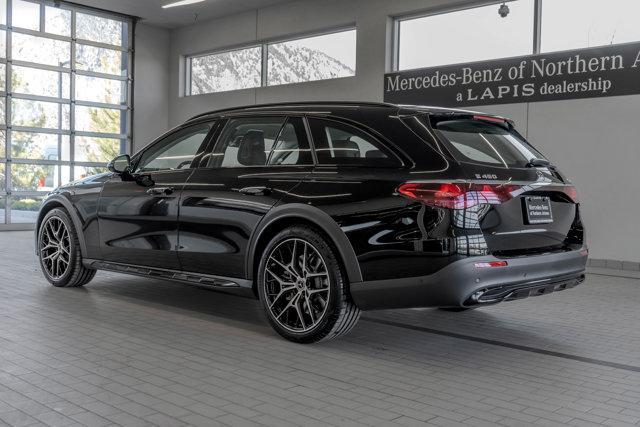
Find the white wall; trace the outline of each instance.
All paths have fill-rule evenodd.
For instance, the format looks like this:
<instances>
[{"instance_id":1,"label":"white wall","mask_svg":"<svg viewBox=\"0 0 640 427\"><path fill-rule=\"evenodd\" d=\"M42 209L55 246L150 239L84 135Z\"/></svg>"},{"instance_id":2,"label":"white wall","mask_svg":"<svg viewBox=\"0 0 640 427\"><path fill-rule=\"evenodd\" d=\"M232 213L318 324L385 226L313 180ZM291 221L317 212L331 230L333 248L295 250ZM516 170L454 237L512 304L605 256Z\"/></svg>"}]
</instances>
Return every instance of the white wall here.
<instances>
[{"instance_id":1,"label":"white wall","mask_svg":"<svg viewBox=\"0 0 640 427\"><path fill-rule=\"evenodd\" d=\"M392 16L411 12L451 6L468 1L422 0L300 0L171 31L169 125L175 125L195 114L225 107L279 101L338 100L380 101L383 97L383 74L389 70L389 50ZM636 135L636 117L640 107L640 96L621 97L482 107L478 109L513 117L522 132L557 164L575 183L583 200L583 213L592 258L639 262L640 258L640 227L636 219L640 208L637 186L639 179L640 144ZM183 59L185 55L235 46L253 42L347 25L356 23L358 31L356 76L351 78L186 97L182 96L184 89Z\"/></svg>"},{"instance_id":2,"label":"white wall","mask_svg":"<svg viewBox=\"0 0 640 427\"><path fill-rule=\"evenodd\" d=\"M592 257L636 262L640 260L640 192L640 145L638 137L638 113L640 109L640 96L625 96L574 101L563 101L534 103L529 106L529 138L543 149L576 183L582 202Z\"/></svg>"},{"instance_id":3,"label":"white wall","mask_svg":"<svg viewBox=\"0 0 640 427\"><path fill-rule=\"evenodd\" d=\"M133 152L137 151L168 129L169 125L169 103L170 69L169 64L170 30L143 24L136 25L135 50L134 101L134 107Z\"/></svg>"}]
</instances>

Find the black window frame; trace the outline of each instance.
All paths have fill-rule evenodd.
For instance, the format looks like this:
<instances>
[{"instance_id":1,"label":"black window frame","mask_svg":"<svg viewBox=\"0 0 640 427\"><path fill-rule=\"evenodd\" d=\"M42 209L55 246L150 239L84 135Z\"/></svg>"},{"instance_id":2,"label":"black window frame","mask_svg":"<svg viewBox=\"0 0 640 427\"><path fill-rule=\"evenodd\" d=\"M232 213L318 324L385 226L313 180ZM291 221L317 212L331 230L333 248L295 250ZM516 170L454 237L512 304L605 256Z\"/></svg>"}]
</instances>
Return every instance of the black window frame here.
<instances>
[{"instance_id":1,"label":"black window frame","mask_svg":"<svg viewBox=\"0 0 640 427\"><path fill-rule=\"evenodd\" d=\"M181 125L167 132L159 137L132 157L131 166L131 170L133 174L139 174L143 175L163 173L194 169L198 166L202 157L206 152L212 138L216 134L219 129L220 124L220 120L216 119L209 119L196 122L192 122ZM145 154L157 147L159 145L180 133L188 129L205 125L209 125L210 128L197 151L188 168L176 169L169 169L142 171L137 170Z\"/></svg>"},{"instance_id":2,"label":"black window frame","mask_svg":"<svg viewBox=\"0 0 640 427\"><path fill-rule=\"evenodd\" d=\"M381 138L377 136L365 126L360 123L334 116L314 115L306 115L307 130L311 143L315 165L317 167L337 167L360 168L385 169L402 168L407 165L398 154L390 147L391 143L387 143ZM317 153L316 144L311 124L311 120L318 120L337 123L337 124L351 127L364 134L374 142L378 149L388 156L389 160L396 164L382 165L366 164L365 162L357 163L320 163Z\"/></svg>"}]
</instances>

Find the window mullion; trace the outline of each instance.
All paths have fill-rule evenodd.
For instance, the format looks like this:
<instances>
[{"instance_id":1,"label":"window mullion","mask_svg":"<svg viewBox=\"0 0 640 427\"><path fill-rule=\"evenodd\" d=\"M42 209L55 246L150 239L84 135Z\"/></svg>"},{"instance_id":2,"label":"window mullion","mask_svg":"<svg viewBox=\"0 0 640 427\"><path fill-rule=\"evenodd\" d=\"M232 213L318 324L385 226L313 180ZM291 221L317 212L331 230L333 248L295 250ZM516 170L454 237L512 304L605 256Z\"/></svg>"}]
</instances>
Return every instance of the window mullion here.
<instances>
[{"instance_id":1,"label":"window mullion","mask_svg":"<svg viewBox=\"0 0 640 427\"><path fill-rule=\"evenodd\" d=\"M129 47L118 46L106 43L84 39L76 38L77 43L84 45L100 48L118 51L123 52L128 52L130 51ZM75 35L74 38L75 40Z\"/></svg>"},{"instance_id":2,"label":"window mullion","mask_svg":"<svg viewBox=\"0 0 640 427\"><path fill-rule=\"evenodd\" d=\"M127 111L120 114L126 114L125 129L120 129L121 133L126 133L128 137L123 145L122 140L121 141L120 154L132 154L133 149L134 127L133 129L134 111L133 101L134 99L134 81L133 79L135 71L135 35L137 22L133 21L127 26L126 47L128 48L127 53L128 57L126 74L128 78L126 82L125 97Z\"/></svg>"},{"instance_id":3,"label":"window mullion","mask_svg":"<svg viewBox=\"0 0 640 427\"><path fill-rule=\"evenodd\" d=\"M395 72L399 70L400 48L400 32L401 20L396 18L393 22L392 34L391 47L391 71Z\"/></svg>"},{"instance_id":4,"label":"window mullion","mask_svg":"<svg viewBox=\"0 0 640 427\"><path fill-rule=\"evenodd\" d=\"M11 191L12 179L11 156L12 152L11 123L11 98L12 86L11 77L12 39L12 1L7 1L6 20L7 25L6 34L6 55L7 61L5 71L6 71L5 80L6 89L5 104L5 118L6 130L5 137L6 151L5 176L5 192L6 196L5 203L5 224L11 224Z\"/></svg>"},{"instance_id":5,"label":"window mullion","mask_svg":"<svg viewBox=\"0 0 640 427\"><path fill-rule=\"evenodd\" d=\"M534 13L533 20L534 18L533 29L533 54L539 54L541 51L541 35L542 13L542 4L543 0L534 0Z\"/></svg>"},{"instance_id":6,"label":"window mullion","mask_svg":"<svg viewBox=\"0 0 640 427\"><path fill-rule=\"evenodd\" d=\"M70 93L69 126L70 131L69 142L69 159L71 163L69 176L71 181L73 181L75 172L74 168L75 156L75 134L76 90L75 91L76 83L76 34L77 14L74 9L71 13L71 31L70 66L71 70L70 83Z\"/></svg>"},{"instance_id":7,"label":"window mullion","mask_svg":"<svg viewBox=\"0 0 640 427\"><path fill-rule=\"evenodd\" d=\"M262 51L261 72L261 86L264 87L268 86L268 44L262 44L261 47Z\"/></svg>"},{"instance_id":8,"label":"window mullion","mask_svg":"<svg viewBox=\"0 0 640 427\"><path fill-rule=\"evenodd\" d=\"M46 29L45 26L45 3L43 2L39 4L40 8L40 31L44 33Z\"/></svg>"},{"instance_id":9,"label":"window mullion","mask_svg":"<svg viewBox=\"0 0 640 427\"><path fill-rule=\"evenodd\" d=\"M192 72L191 74L192 66L192 58L190 57L186 57L185 62L185 93L184 91L185 96L189 96L193 94L192 91Z\"/></svg>"},{"instance_id":10,"label":"window mullion","mask_svg":"<svg viewBox=\"0 0 640 427\"><path fill-rule=\"evenodd\" d=\"M70 38L66 36L53 33L47 33L26 28L18 27L13 27L12 30L16 33L22 34L35 37L56 40L60 41L69 42Z\"/></svg>"}]
</instances>

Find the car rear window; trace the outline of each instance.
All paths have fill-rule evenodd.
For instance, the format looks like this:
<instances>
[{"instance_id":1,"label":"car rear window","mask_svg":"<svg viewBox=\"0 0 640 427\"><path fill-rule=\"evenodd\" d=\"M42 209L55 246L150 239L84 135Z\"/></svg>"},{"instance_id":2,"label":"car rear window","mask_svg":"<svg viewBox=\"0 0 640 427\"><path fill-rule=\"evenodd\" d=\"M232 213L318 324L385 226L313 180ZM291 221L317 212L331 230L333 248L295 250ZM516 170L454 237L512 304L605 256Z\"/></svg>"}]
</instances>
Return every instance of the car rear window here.
<instances>
[{"instance_id":1,"label":"car rear window","mask_svg":"<svg viewBox=\"0 0 640 427\"><path fill-rule=\"evenodd\" d=\"M533 159L544 159L543 155L534 148L522 137L516 132L509 129L507 123L500 123L482 119L475 119L471 116L435 116L430 116L431 126L447 144L453 156L460 162L478 163L503 168L523 168Z\"/></svg>"}]
</instances>

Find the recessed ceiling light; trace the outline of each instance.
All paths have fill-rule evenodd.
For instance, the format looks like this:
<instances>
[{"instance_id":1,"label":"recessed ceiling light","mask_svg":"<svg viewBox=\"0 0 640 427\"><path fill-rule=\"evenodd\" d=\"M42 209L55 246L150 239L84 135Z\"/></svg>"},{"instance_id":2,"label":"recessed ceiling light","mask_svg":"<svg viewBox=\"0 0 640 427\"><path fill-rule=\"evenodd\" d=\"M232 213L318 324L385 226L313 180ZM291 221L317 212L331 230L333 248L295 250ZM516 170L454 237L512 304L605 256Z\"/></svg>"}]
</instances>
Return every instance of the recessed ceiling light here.
<instances>
[{"instance_id":1,"label":"recessed ceiling light","mask_svg":"<svg viewBox=\"0 0 640 427\"><path fill-rule=\"evenodd\" d=\"M168 8L186 5L198 3L205 1L206 0L182 0L180 1L179 1L162 6L162 8Z\"/></svg>"}]
</instances>

